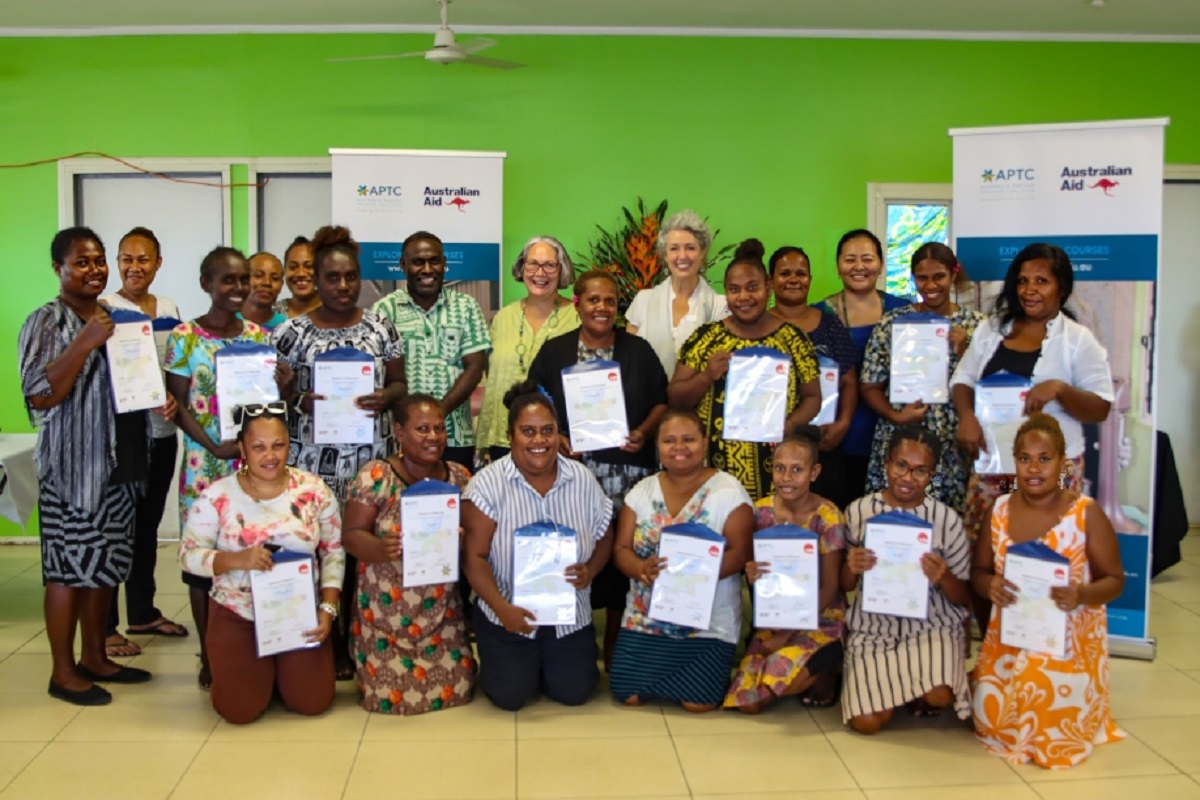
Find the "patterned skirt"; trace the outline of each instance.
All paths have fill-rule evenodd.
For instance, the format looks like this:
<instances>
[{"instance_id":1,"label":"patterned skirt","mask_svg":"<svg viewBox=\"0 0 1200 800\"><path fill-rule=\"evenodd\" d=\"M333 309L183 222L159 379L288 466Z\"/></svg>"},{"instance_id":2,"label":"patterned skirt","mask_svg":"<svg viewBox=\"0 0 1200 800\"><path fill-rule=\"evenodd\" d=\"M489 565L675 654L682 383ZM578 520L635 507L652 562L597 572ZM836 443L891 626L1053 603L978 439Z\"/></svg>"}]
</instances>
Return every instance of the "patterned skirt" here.
<instances>
[{"instance_id":1,"label":"patterned skirt","mask_svg":"<svg viewBox=\"0 0 1200 800\"><path fill-rule=\"evenodd\" d=\"M640 700L659 699L704 705L718 705L724 700L737 645L710 638L677 638L643 633L622 629L618 634L609 676L612 695L621 703L634 695Z\"/></svg>"},{"instance_id":2,"label":"patterned skirt","mask_svg":"<svg viewBox=\"0 0 1200 800\"><path fill-rule=\"evenodd\" d=\"M43 582L81 588L97 588L112 587L127 580L132 565L136 492L134 485L111 485L106 488L99 507L94 511L86 511L75 507L59 495L52 481L42 482L39 503Z\"/></svg>"},{"instance_id":3,"label":"patterned skirt","mask_svg":"<svg viewBox=\"0 0 1200 800\"><path fill-rule=\"evenodd\" d=\"M742 661L733 679L724 702L725 709L751 705L782 695L796 680L802 670L807 669L810 675L820 674L815 656L827 648L840 653L840 638L843 628L840 616L835 620L822 614L819 630L793 631L783 646L771 652L766 651L766 642L777 632L758 628L750 641ZM834 662L839 669L843 659L839 654Z\"/></svg>"},{"instance_id":4,"label":"patterned skirt","mask_svg":"<svg viewBox=\"0 0 1200 800\"><path fill-rule=\"evenodd\" d=\"M949 686L955 696L954 711L960 719L970 718L970 695L964 660L965 632L960 624L950 628L931 628L898 640L875 636L869 637L851 633L846 643L842 699L843 721L847 722L854 717L890 710L922 697L940 686Z\"/></svg>"}]
</instances>

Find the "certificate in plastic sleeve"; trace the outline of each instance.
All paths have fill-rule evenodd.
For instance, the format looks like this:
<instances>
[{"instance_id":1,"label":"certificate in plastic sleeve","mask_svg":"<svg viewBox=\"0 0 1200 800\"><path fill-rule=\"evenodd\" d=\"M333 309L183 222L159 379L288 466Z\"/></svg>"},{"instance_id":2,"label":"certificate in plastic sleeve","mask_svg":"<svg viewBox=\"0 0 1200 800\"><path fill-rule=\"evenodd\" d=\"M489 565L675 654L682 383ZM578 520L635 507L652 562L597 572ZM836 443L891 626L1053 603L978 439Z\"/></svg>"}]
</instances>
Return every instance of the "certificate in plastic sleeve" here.
<instances>
[{"instance_id":1,"label":"certificate in plastic sleeve","mask_svg":"<svg viewBox=\"0 0 1200 800\"><path fill-rule=\"evenodd\" d=\"M927 618L930 583L923 570L921 563L922 557L931 551L933 532L928 522L908 512L893 511L876 516L867 521L864 546L874 553L877 560L875 566L863 574L861 590L863 596L862 611L871 613L922 619Z\"/></svg>"},{"instance_id":2,"label":"certificate in plastic sleeve","mask_svg":"<svg viewBox=\"0 0 1200 800\"><path fill-rule=\"evenodd\" d=\"M1017 432L1025 420L1024 405L1032 383L1029 379L1001 370L978 381L975 387L975 413L983 432L986 451L981 449L973 467L977 474L1015 474L1015 463L1013 452Z\"/></svg>"},{"instance_id":3,"label":"certificate in plastic sleeve","mask_svg":"<svg viewBox=\"0 0 1200 800\"><path fill-rule=\"evenodd\" d=\"M682 523L662 528L657 556L668 560L654 582L648 614L649 619L705 630L709 629L725 544L724 538L708 527L697 523Z\"/></svg>"},{"instance_id":4,"label":"certificate in plastic sleeve","mask_svg":"<svg viewBox=\"0 0 1200 800\"><path fill-rule=\"evenodd\" d=\"M840 372L838 362L825 357L819 357L818 362L820 387L822 400L820 410L812 422L813 425L825 425L834 423L837 417L839 402L839 386Z\"/></svg>"},{"instance_id":5,"label":"certificate in plastic sleeve","mask_svg":"<svg viewBox=\"0 0 1200 800\"><path fill-rule=\"evenodd\" d=\"M726 376L723 433L724 440L775 443L782 441L788 408L788 390L791 361L785 354L772 348L762 347L750 347L733 352Z\"/></svg>"},{"instance_id":6,"label":"certificate in plastic sleeve","mask_svg":"<svg viewBox=\"0 0 1200 800\"><path fill-rule=\"evenodd\" d=\"M313 558L310 554L282 551L272 553L273 567L270 571L249 571L258 657L264 657L293 650L319 647L319 643L307 641L306 633L317 628L316 572Z\"/></svg>"},{"instance_id":7,"label":"certificate in plastic sleeve","mask_svg":"<svg viewBox=\"0 0 1200 800\"><path fill-rule=\"evenodd\" d=\"M562 369L562 383L572 451L585 452L620 447L626 443L629 433L620 365L616 361L596 360Z\"/></svg>"},{"instance_id":8,"label":"certificate in plastic sleeve","mask_svg":"<svg viewBox=\"0 0 1200 800\"><path fill-rule=\"evenodd\" d=\"M114 324L114 332L105 344L116 413L123 413L161 407L167 401L161 364L156 346L151 318L145 314L125 309L113 309L110 314Z\"/></svg>"},{"instance_id":9,"label":"certificate in plastic sleeve","mask_svg":"<svg viewBox=\"0 0 1200 800\"><path fill-rule=\"evenodd\" d=\"M459 577L460 549L460 488L441 481L426 479L414 484L403 491L400 498L400 522L402 534L403 588L457 582Z\"/></svg>"},{"instance_id":10,"label":"certificate in plastic sleeve","mask_svg":"<svg viewBox=\"0 0 1200 800\"><path fill-rule=\"evenodd\" d=\"M889 398L892 403L905 404L919 401L928 404L943 404L949 402L949 344L950 320L939 315L923 312L917 312L897 317L892 325L891 368L889 382Z\"/></svg>"},{"instance_id":11,"label":"certificate in plastic sleeve","mask_svg":"<svg viewBox=\"0 0 1200 800\"><path fill-rule=\"evenodd\" d=\"M530 611L535 617L534 625L575 625L577 590L567 581L565 570L578 562L578 545L576 532L571 528L544 521L525 526L516 530L513 535L513 605Z\"/></svg>"},{"instance_id":12,"label":"certificate in plastic sleeve","mask_svg":"<svg viewBox=\"0 0 1200 800\"><path fill-rule=\"evenodd\" d=\"M1017 586L1015 603L1000 610L1000 638L1003 645L1044 653L1057 658L1066 658L1068 646L1068 613L1061 610L1050 596L1050 589L1069 585L1070 567L1069 560L1041 542L1033 541L1010 546L1005 554L1003 578Z\"/></svg>"},{"instance_id":13,"label":"certificate in plastic sleeve","mask_svg":"<svg viewBox=\"0 0 1200 800\"><path fill-rule=\"evenodd\" d=\"M754 561L769 563L769 572L759 577L754 584L754 624L756 628L798 630L813 630L819 628L820 551L818 535L810 530L792 524L780 524L758 531L753 538Z\"/></svg>"},{"instance_id":14,"label":"certificate in plastic sleeve","mask_svg":"<svg viewBox=\"0 0 1200 800\"><path fill-rule=\"evenodd\" d=\"M220 438L224 441L236 438L239 427L233 423L233 409L239 405L262 404L279 400L279 393L275 378L275 371L278 357L274 348L269 345L251 342L237 341L218 349L214 355L217 389L217 401L220 425Z\"/></svg>"},{"instance_id":15,"label":"certificate in plastic sleeve","mask_svg":"<svg viewBox=\"0 0 1200 800\"><path fill-rule=\"evenodd\" d=\"M326 398L313 401L313 435L315 444L372 444L375 440L375 419L370 412L356 407L355 400L359 397L373 393L376 388L375 357L354 348L340 347L315 356L313 368L313 392Z\"/></svg>"}]
</instances>

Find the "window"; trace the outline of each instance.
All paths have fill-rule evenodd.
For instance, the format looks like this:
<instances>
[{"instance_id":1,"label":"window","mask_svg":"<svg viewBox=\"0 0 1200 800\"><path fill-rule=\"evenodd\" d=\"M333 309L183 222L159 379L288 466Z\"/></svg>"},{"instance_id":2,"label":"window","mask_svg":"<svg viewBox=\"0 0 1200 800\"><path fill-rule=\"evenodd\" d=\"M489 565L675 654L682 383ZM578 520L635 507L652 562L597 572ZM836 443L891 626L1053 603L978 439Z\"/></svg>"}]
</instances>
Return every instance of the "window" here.
<instances>
[{"instance_id":1,"label":"window","mask_svg":"<svg viewBox=\"0 0 1200 800\"><path fill-rule=\"evenodd\" d=\"M918 296L911 278L910 263L912 253L926 242L935 241L950 244L950 217L952 189L950 184L868 184L868 193L870 228L885 244L886 270L879 287L894 295L909 297Z\"/></svg>"}]
</instances>

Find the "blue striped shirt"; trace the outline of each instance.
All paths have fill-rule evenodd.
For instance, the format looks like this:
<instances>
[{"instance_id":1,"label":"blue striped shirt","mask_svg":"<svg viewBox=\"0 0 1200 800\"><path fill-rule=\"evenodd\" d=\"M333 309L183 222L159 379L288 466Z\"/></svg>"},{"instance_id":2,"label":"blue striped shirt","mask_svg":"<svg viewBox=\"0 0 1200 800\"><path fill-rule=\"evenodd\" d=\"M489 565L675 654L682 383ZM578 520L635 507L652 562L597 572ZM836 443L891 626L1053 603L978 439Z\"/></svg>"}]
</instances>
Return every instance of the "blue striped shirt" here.
<instances>
[{"instance_id":1,"label":"blue striped shirt","mask_svg":"<svg viewBox=\"0 0 1200 800\"><path fill-rule=\"evenodd\" d=\"M488 559L500 593L511 601L513 589L514 532L527 525L548 520L573 529L579 534L578 549L579 562L586 562L609 527L613 510L612 503L589 470L578 462L558 456L558 473L554 483L545 496L537 493L508 455L487 466L472 478L463 495L463 500L468 501L496 524ZM557 636L561 638L584 628L592 622L590 588L576 592L576 623L556 627ZM503 624L491 608L480 599L479 604L489 620L498 625Z\"/></svg>"}]
</instances>

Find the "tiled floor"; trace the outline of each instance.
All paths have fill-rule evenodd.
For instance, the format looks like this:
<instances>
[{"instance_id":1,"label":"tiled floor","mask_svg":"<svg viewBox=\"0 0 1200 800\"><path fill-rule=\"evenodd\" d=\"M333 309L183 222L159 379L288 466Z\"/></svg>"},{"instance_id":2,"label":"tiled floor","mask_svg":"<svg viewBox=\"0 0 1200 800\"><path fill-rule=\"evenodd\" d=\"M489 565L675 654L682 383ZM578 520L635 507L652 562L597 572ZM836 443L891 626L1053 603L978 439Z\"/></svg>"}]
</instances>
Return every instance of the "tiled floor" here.
<instances>
[{"instance_id":1,"label":"tiled floor","mask_svg":"<svg viewBox=\"0 0 1200 800\"><path fill-rule=\"evenodd\" d=\"M1086 765L1063 773L1011 766L985 753L965 727L950 719L919 722L902 714L894 728L871 740L846 731L837 708L812 712L791 701L752 719L722 712L694 717L674 707L625 709L601 694L587 706L570 710L542 701L516 714L497 711L483 697L463 708L406 719L367 714L355 705L352 684L342 683L334 708L318 719L296 718L277 708L249 727L221 723L196 685L196 639L138 638L145 654L130 661L156 674L148 686L112 687L115 702L104 708L78 709L46 696L49 663L42 623L38 553L35 547L0 547L0 800L11 798L256 798L480 798L804 798L808 800L933 800L969 796L972 800L1200 798L1200 532L1194 530L1183 547L1187 560L1154 582L1151 630L1160 644L1156 662L1113 660L1113 705L1128 739L1100 749ZM190 624L187 600L168 546L163 546L159 564L160 605L177 620Z\"/></svg>"}]
</instances>

